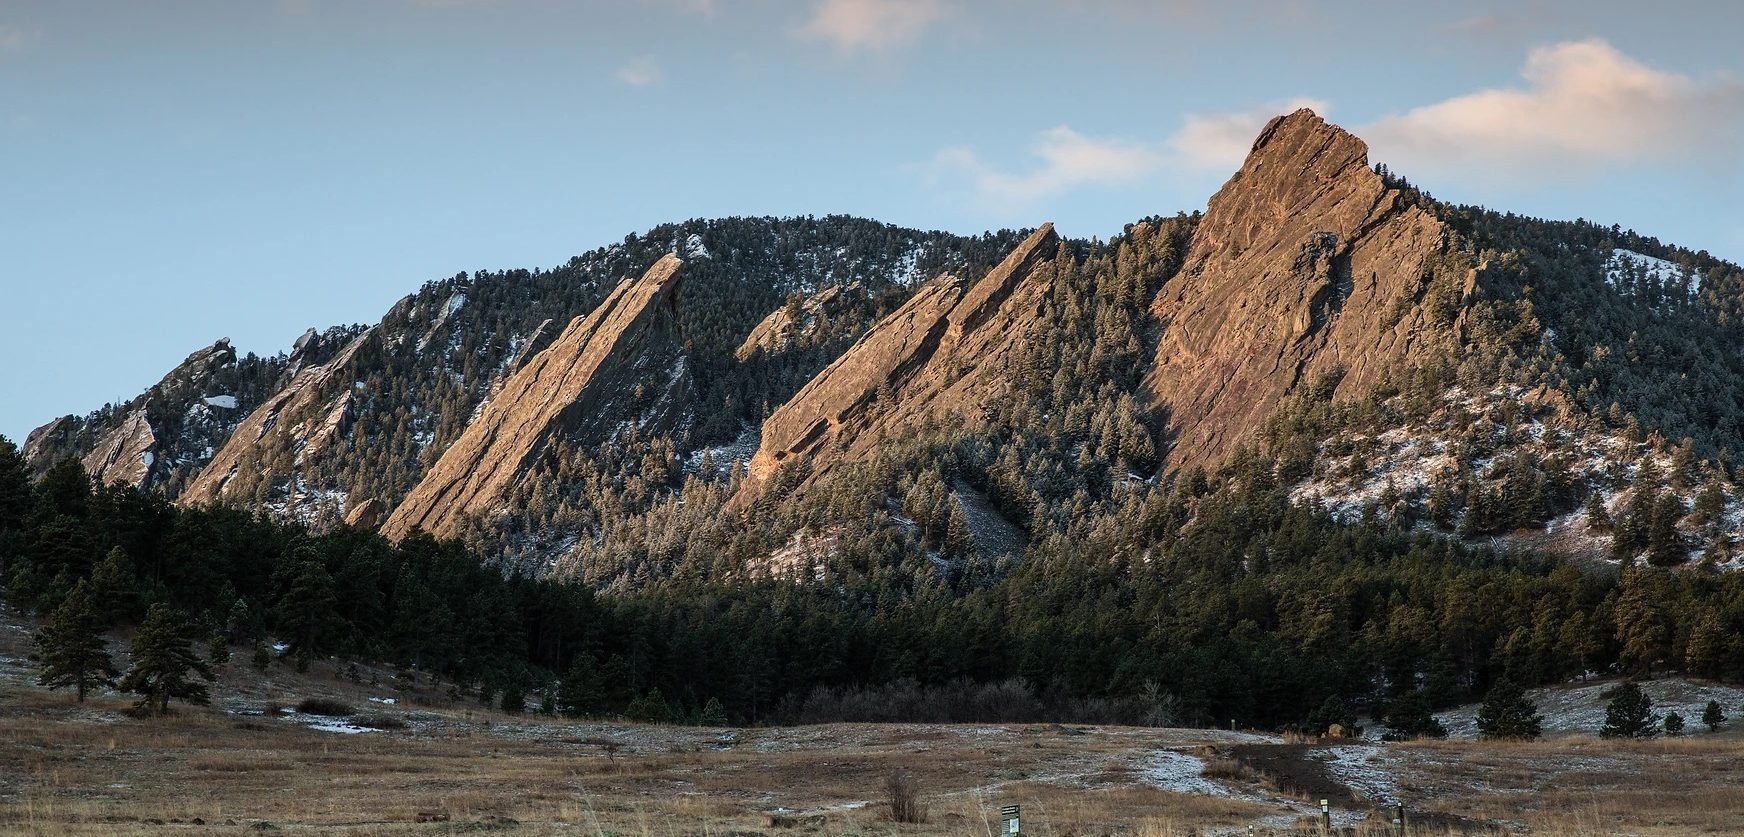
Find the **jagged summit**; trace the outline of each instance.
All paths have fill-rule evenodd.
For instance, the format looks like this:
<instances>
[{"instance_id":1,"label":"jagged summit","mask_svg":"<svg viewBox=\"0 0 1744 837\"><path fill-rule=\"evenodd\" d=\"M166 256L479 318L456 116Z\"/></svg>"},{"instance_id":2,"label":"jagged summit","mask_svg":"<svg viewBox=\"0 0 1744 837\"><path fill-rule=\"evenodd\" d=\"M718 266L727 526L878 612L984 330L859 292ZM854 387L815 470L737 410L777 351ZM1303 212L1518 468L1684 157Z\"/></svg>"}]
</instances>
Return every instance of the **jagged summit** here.
<instances>
[{"instance_id":1,"label":"jagged summit","mask_svg":"<svg viewBox=\"0 0 1744 837\"><path fill-rule=\"evenodd\" d=\"M1195 232L1182 270L1162 287L1151 308L1163 331L1146 385L1155 408L1166 414L1171 468L1218 464L1299 386L1327 375L1342 375L1333 397L1366 392L1385 375L1400 371L1426 351L1457 352L1455 319L1474 278L1473 266L1452 250L1449 230L1369 167L1365 143L1305 109L1272 119L1258 137L1242 168L1213 196Z\"/></svg>"},{"instance_id":2,"label":"jagged summit","mask_svg":"<svg viewBox=\"0 0 1744 837\"><path fill-rule=\"evenodd\" d=\"M564 438L586 447L601 444L629 425L650 433L671 430L683 422L691 388L677 323L681 260L668 253L638 278L621 282L593 312L575 318L559 337L518 368L385 522L381 531L398 540L417 527L440 536L456 535L464 518L491 513L554 440Z\"/></svg>"}]
</instances>

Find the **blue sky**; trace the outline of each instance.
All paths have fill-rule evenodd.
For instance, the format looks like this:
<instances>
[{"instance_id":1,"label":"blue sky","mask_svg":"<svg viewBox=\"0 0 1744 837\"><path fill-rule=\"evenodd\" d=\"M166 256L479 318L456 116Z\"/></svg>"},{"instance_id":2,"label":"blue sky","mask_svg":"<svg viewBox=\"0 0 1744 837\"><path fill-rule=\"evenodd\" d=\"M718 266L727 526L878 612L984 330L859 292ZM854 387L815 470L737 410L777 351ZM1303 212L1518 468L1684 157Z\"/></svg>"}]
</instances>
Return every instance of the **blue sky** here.
<instances>
[{"instance_id":1,"label":"blue sky","mask_svg":"<svg viewBox=\"0 0 1744 837\"><path fill-rule=\"evenodd\" d=\"M1744 16L1728 2L1387 3L1215 0L228 0L148 3L0 0L0 289L7 314L0 335L0 433L17 439L54 416L133 396L194 349L228 335L242 351L275 354L309 326L371 321L421 282L477 269L546 266L664 221L725 215L849 213L965 233L1055 220L1066 235L1106 237L1140 216L1202 208L1268 115L1304 102L1371 141L1372 155L1440 197L1538 215L1614 222L1735 260L1744 259L1738 132L1744 112Z\"/></svg>"}]
</instances>

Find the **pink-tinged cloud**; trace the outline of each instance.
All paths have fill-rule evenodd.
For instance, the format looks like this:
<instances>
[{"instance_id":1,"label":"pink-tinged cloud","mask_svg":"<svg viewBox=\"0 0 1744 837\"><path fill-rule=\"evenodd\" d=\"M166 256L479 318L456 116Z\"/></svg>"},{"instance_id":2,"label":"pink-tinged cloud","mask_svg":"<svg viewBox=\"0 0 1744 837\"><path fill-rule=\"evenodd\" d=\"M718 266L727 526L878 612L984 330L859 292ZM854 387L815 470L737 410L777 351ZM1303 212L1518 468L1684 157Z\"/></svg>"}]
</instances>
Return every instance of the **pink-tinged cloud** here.
<instances>
[{"instance_id":1,"label":"pink-tinged cloud","mask_svg":"<svg viewBox=\"0 0 1744 837\"><path fill-rule=\"evenodd\" d=\"M909 45L919 38L928 27L943 20L952 13L952 7L943 0L819 0L809 19L796 30L801 37L828 42L842 53L881 52Z\"/></svg>"},{"instance_id":2,"label":"pink-tinged cloud","mask_svg":"<svg viewBox=\"0 0 1744 837\"><path fill-rule=\"evenodd\" d=\"M932 173L935 184L953 193L965 193L989 210L1016 211L1027 209L1042 200L1079 187L1117 185L1151 175L1167 162L1160 148L1129 140L1091 138L1062 125L1039 134L1031 149L1038 163L1019 173L1002 172L984 162L974 151L962 147L941 151L933 160Z\"/></svg>"},{"instance_id":3,"label":"pink-tinged cloud","mask_svg":"<svg viewBox=\"0 0 1744 837\"><path fill-rule=\"evenodd\" d=\"M1374 156L1404 171L1482 168L1543 177L1582 173L1604 165L1685 160L1692 156L1731 156L1735 147L1730 139L1744 112L1744 84L1730 77L1699 79L1646 66L1598 39L1539 47L1531 52L1522 73L1523 87L1483 90L1390 116L1356 130L1370 142Z\"/></svg>"}]
</instances>

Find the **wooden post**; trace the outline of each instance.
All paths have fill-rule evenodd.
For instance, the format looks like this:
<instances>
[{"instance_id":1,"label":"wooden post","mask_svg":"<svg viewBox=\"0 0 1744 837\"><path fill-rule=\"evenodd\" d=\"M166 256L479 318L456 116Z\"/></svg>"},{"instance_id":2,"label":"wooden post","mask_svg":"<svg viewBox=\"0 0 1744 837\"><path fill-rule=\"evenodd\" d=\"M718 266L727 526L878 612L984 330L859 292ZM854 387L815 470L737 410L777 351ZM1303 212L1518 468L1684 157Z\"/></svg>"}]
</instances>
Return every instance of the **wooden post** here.
<instances>
[{"instance_id":1,"label":"wooden post","mask_svg":"<svg viewBox=\"0 0 1744 837\"><path fill-rule=\"evenodd\" d=\"M1405 807L1402 802L1396 802L1394 806L1393 825L1394 823L1398 837L1405 837L1406 830Z\"/></svg>"},{"instance_id":2,"label":"wooden post","mask_svg":"<svg viewBox=\"0 0 1744 837\"><path fill-rule=\"evenodd\" d=\"M1330 812L1330 805L1328 799L1320 799L1321 810L1321 816L1322 834L1327 835L1332 835L1332 822Z\"/></svg>"},{"instance_id":3,"label":"wooden post","mask_svg":"<svg viewBox=\"0 0 1744 837\"><path fill-rule=\"evenodd\" d=\"M1002 832L1007 837L1017 837L1020 833L1020 806L1016 805L1003 806L1001 810Z\"/></svg>"}]
</instances>

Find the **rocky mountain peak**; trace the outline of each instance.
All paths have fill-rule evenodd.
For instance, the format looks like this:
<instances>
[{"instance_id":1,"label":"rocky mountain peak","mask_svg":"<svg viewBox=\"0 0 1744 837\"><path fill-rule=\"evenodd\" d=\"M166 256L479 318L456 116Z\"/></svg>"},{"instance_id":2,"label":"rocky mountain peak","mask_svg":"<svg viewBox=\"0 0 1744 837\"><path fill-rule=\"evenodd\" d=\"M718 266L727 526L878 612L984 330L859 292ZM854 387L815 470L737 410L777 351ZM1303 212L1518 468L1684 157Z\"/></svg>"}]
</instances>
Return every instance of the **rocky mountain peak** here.
<instances>
[{"instance_id":1,"label":"rocky mountain peak","mask_svg":"<svg viewBox=\"0 0 1744 837\"><path fill-rule=\"evenodd\" d=\"M1168 419L1170 468L1218 464L1303 383L1330 375L1338 380L1334 399L1365 393L1387 375L1400 372L1430 352L1457 352L1456 314L1475 279L1475 269L1452 248L1450 232L1433 215L1370 168L1364 142L1306 109L1273 119L1260 134L1243 166L1210 200L1179 273L1162 287L1151 308L1163 328L1154 366L1145 382L1154 404Z\"/></svg>"},{"instance_id":2,"label":"rocky mountain peak","mask_svg":"<svg viewBox=\"0 0 1744 837\"><path fill-rule=\"evenodd\" d=\"M381 531L397 540L418 527L440 536L454 536L465 519L494 512L512 487L522 480L553 441L561 438L591 448L630 426L649 433L675 429L687 416L691 387L678 326L679 258L668 253L637 278L624 281L592 312L575 318L559 336L505 379L500 389L386 520Z\"/></svg>"}]
</instances>

